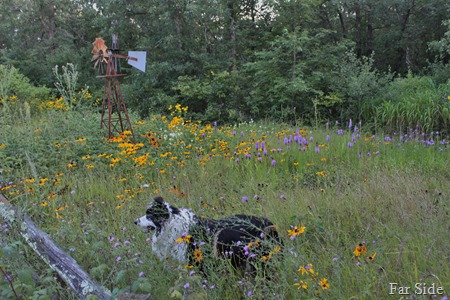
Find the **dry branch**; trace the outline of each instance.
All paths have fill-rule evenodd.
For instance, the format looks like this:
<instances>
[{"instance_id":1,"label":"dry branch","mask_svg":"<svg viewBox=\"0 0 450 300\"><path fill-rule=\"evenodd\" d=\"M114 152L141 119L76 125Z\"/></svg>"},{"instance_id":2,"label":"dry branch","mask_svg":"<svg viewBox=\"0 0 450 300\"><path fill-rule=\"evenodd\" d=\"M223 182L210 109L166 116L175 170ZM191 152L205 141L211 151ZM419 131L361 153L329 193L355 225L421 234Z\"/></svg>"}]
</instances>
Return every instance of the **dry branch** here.
<instances>
[{"instance_id":1,"label":"dry branch","mask_svg":"<svg viewBox=\"0 0 450 300\"><path fill-rule=\"evenodd\" d=\"M101 300L111 299L111 292L102 286L93 281L89 276L77 263L74 259L58 247L50 238L47 234L37 227L35 223L25 214L21 213L9 203L5 197L0 194L0 215L11 225L18 225L18 229L21 235L27 243L47 265L57 272L61 279L73 290L76 295L82 299L86 299L90 295L95 296Z\"/></svg>"}]
</instances>

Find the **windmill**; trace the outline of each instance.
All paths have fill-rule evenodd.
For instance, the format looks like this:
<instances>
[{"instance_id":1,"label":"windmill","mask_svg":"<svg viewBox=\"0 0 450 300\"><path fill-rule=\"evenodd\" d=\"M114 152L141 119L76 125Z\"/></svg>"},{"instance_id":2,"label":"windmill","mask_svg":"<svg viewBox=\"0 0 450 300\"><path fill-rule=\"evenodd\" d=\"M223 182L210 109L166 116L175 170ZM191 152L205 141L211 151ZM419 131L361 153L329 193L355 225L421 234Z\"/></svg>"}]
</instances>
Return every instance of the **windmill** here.
<instances>
[{"instance_id":1,"label":"windmill","mask_svg":"<svg viewBox=\"0 0 450 300\"><path fill-rule=\"evenodd\" d=\"M146 59L146 51L128 51L128 55L123 55L119 54L118 38L113 33L112 38L112 47L108 48L102 38L97 37L93 43L94 48L91 53L93 54L92 60L96 69L103 75L95 76L98 78L105 78L104 89L104 94L102 102L102 110L100 128L104 126L108 127L108 138L112 138L115 132L121 134L126 130L130 131L134 142L135 140L127 109L122 95L118 78L128 75L120 72L120 59L127 59L128 64L145 73Z\"/></svg>"}]
</instances>

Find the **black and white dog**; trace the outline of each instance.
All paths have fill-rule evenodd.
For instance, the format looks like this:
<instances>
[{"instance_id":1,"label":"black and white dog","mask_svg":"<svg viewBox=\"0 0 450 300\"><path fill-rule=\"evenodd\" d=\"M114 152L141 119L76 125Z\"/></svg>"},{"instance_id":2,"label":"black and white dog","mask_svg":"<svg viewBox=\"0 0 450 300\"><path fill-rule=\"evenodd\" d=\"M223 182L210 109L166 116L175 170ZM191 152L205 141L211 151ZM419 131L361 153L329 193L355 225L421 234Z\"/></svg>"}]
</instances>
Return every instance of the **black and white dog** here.
<instances>
[{"instance_id":1,"label":"black and white dog","mask_svg":"<svg viewBox=\"0 0 450 300\"><path fill-rule=\"evenodd\" d=\"M204 258L213 257L222 257L229 258L233 266L242 270L248 267L247 262L260 260L265 261L281 250L282 243L274 224L266 218L239 214L218 220L202 218L197 218L192 211L182 208L178 209L164 201L162 197L156 197L147 209L146 215L135 220L135 224L144 228L146 232L154 232L152 239L152 250L161 260L171 257L182 263L201 265Z\"/></svg>"}]
</instances>

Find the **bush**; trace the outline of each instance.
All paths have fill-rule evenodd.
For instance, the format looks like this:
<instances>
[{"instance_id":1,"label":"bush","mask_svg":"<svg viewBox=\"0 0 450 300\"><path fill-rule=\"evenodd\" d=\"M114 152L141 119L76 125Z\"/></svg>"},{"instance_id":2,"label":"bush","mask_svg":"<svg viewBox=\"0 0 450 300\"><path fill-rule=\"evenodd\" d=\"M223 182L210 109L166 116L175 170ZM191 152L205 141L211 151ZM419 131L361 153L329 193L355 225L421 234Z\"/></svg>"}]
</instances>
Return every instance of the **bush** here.
<instances>
[{"instance_id":1,"label":"bush","mask_svg":"<svg viewBox=\"0 0 450 300\"><path fill-rule=\"evenodd\" d=\"M414 76L410 73L406 78L398 78L393 81L382 95L365 105L364 109L366 110L367 114L372 114L375 123L378 128L386 128L390 131L396 131L400 132L404 131L408 128L416 128L428 133L432 131L440 131L449 132L450 103L447 99L450 93L450 82L440 84L436 84L432 78L427 76L419 77ZM379 106L374 104L379 102Z\"/></svg>"},{"instance_id":2,"label":"bush","mask_svg":"<svg viewBox=\"0 0 450 300\"><path fill-rule=\"evenodd\" d=\"M39 99L46 98L50 95L50 89L45 87L36 87L32 85L27 77L20 73L18 69L8 65L0 65L0 98L4 99L10 96L16 96L22 101L35 102Z\"/></svg>"}]
</instances>

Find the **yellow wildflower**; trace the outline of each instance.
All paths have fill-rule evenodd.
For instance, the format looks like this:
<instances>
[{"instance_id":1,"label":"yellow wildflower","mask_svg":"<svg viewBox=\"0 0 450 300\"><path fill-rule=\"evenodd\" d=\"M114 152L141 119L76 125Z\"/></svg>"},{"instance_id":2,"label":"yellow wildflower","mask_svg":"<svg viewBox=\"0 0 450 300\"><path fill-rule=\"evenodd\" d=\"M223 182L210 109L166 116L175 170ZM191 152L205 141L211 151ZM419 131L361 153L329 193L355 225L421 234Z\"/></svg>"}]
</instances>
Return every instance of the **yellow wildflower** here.
<instances>
[{"instance_id":1,"label":"yellow wildflower","mask_svg":"<svg viewBox=\"0 0 450 300\"><path fill-rule=\"evenodd\" d=\"M176 243L180 243L184 242L188 244L190 243L190 240L192 236L190 235L186 235L181 237L180 237L175 240Z\"/></svg>"},{"instance_id":2,"label":"yellow wildflower","mask_svg":"<svg viewBox=\"0 0 450 300\"><path fill-rule=\"evenodd\" d=\"M298 290L302 289L306 290L308 287L306 282L302 280L296 283L294 283L294 286L296 286Z\"/></svg>"},{"instance_id":3,"label":"yellow wildflower","mask_svg":"<svg viewBox=\"0 0 450 300\"><path fill-rule=\"evenodd\" d=\"M325 290L329 288L330 286L331 285L327 282L327 278L323 278L319 283L323 290Z\"/></svg>"},{"instance_id":4,"label":"yellow wildflower","mask_svg":"<svg viewBox=\"0 0 450 300\"><path fill-rule=\"evenodd\" d=\"M365 254L367 251L366 245L362 243L357 246L356 247L353 253L354 253L355 256L358 257Z\"/></svg>"},{"instance_id":5,"label":"yellow wildflower","mask_svg":"<svg viewBox=\"0 0 450 300\"><path fill-rule=\"evenodd\" d=\"M196 261L197 262L201 262L203 259L203 254L201 249L200 248L196 248L194 251L193 256Z\"/></svg>"}]
</instances>

